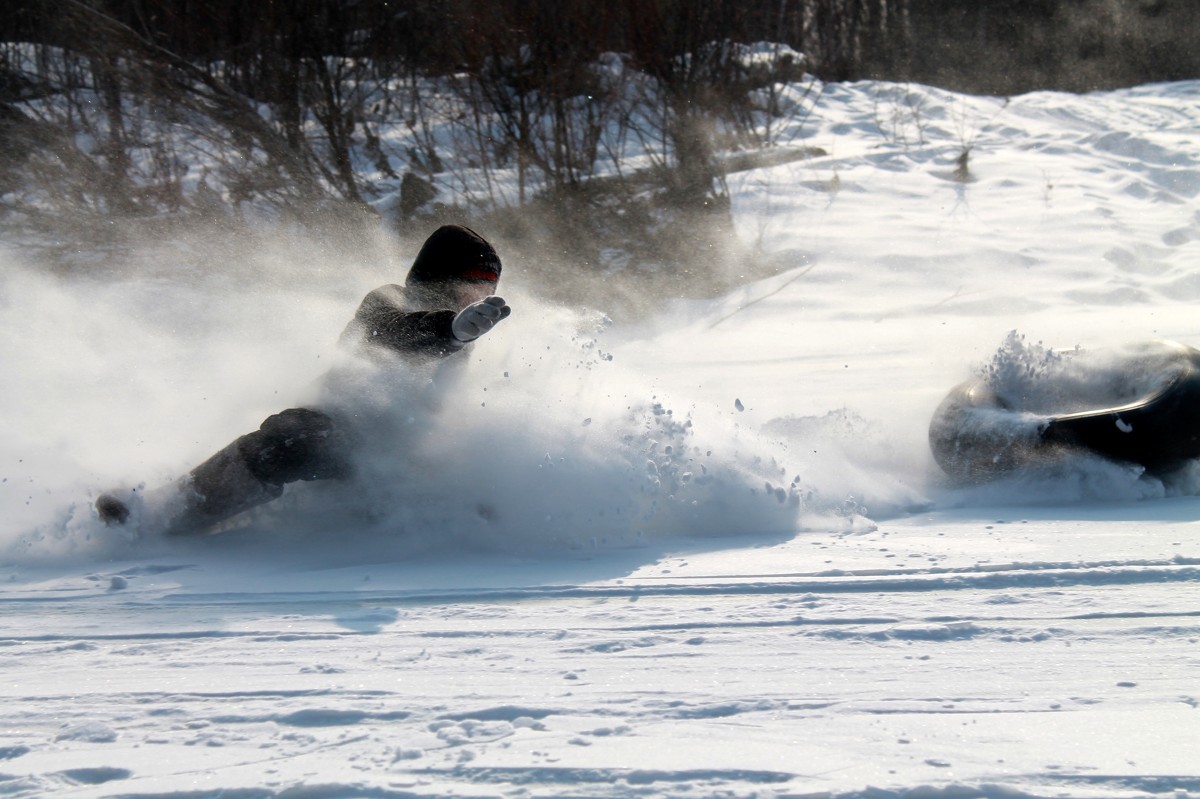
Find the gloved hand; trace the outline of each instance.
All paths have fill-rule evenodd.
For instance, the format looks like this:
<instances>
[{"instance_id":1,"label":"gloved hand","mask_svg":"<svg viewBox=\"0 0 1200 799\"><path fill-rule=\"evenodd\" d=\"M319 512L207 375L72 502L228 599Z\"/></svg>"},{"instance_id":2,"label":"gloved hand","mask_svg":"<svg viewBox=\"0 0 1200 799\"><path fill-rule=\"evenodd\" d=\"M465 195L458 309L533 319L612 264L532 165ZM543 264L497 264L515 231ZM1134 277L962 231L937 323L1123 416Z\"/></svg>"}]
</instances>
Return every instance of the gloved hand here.
<instances>
[{"instance_id":1,"label":"gloved hand","mask_svg":"<svg viewBox=\"0 0 1200 799\"><path fill-rule=\"evenodd\" d=\"M510 315L511 309L502 298L495 296L489 296L481 301L471 304L460 312L452 321L452 333L456 339L464 343L472 341L486 333L499 321Z\"/></svg>"}]
</instances>

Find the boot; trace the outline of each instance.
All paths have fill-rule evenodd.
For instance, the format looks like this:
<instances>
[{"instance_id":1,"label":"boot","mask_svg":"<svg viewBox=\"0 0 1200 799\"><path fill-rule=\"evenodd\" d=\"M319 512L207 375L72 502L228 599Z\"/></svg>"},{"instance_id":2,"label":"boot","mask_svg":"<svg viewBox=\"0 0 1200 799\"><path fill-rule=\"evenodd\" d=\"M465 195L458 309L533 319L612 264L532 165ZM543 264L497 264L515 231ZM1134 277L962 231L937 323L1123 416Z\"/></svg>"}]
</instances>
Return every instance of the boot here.
<instances>
[{"instance_id":1,"label":"boot","mask_svg":"<svg viewBox=\"0 0 1200 799\"><path fill-rule=\"evenodd\" d=\"M120 499L112 493L104 493L99 496L95 502L95 508L100 519L108 526L117 526L124 525L130 516L130 509L128 503Z\"/></svg>"}]
</instances>

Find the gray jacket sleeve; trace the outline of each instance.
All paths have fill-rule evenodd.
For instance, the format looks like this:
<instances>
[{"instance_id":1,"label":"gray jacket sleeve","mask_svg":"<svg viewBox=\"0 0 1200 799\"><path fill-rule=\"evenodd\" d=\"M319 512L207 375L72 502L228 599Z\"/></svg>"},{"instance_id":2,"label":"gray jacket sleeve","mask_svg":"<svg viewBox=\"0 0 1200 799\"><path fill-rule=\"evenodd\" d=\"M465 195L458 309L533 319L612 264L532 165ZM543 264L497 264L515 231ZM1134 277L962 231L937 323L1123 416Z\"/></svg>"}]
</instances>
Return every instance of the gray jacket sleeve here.
<instances>
[{"instance_id":1,"label":"gray jacket sleeve","mask_svg":"<svg viewBox=\"0 0 1200 799\"><path fill-rule=\"evenodd\" d=\"M366 295L341 338L342 344L354 347L377 348L404 356L422 359L440 358L462 349L465 345L452 335L451 325L456 313L451 309L429 310L412 310L404 287L393 284L378 288Z\"/></svg>"}]
</instances>

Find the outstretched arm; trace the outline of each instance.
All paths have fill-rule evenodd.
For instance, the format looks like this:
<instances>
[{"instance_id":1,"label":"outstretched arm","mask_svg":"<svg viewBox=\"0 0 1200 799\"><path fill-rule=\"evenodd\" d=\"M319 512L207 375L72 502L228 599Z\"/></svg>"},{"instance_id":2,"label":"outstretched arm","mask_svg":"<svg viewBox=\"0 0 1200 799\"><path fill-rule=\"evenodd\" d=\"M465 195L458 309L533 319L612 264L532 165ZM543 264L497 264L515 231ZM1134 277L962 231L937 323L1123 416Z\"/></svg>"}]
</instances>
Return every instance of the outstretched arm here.
<instances>
[{"instance_id":1,"label":"outstretched arm","mask_svg":"<svg viewBox=\"0 0 1200 799\"><path fill-rule=\"evenodd\" d=\"M344 343L369 345L411 357L437 358L461 350L465 344L485 334L500 321L510 315L511 310L501 297L491 296L474 303L457 313L452 310L411 310L407 308L408 298L403 286L391 285L377 289L366 296L342 337Z\"/></svg>"},{"instance_id":2,"label":"outstretched arm","mask_svg":"<svg viewBox=\"0 0 1200 799\"><path fill-rule=\"evenodd\" d=\"M443 357L461 349L465 344L453 335L452 324L456 314L451 310L417 311L405 309L406 301L403 287L390 284L370 292L361 303L353 319L342 334L342 343L378 347L406 356Z\"/></svg>"}]
</instances>

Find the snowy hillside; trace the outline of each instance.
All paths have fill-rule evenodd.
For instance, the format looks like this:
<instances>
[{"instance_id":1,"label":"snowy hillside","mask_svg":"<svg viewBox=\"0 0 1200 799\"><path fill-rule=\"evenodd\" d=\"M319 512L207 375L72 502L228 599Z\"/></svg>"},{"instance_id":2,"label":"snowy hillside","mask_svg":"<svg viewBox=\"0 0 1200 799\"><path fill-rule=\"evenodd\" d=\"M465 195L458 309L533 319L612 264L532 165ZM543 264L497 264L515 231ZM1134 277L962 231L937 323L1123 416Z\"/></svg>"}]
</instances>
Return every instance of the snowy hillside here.
<instances>
[{"instance_id":1,"label":"snowy hillside","mask_svg":"<svg viewBox=\"0 0 1200 799\"><path fill-rule=\"evenodd\" d=\"M611 323L602 308L547 307L508 257L502 287L513 312L455 373L402 379L364 397L387 425L394 453L354 485L296 485L275 505L222 536L181 542L103 528L89 502L112 485L162 485L278 409L314 399L335 356L334 340L365 290L400 279L413 255L377 242L351 255L301 236L260 246L204 242L226 268L184 279L140 265L123 281L101 283L38 272L11 249L0 256L0 339L6 368L0 400L0 606L0 793L15 797L371 797L500 796L1173 797L1200 795L1200 473L1188 468L1165 483L1124 466L1084 458L984 486L953 486L934 465L925 439L930 415L951 386L1021 347L1101 347L1159 337L1199 345L1200 82L1081 96L1039 93L1002 101L878 83L828 84L795 139L826 154L730 175L735 228L778 272L712 301L671 301L648 323Z\"/></svg>"}]
</instances>

